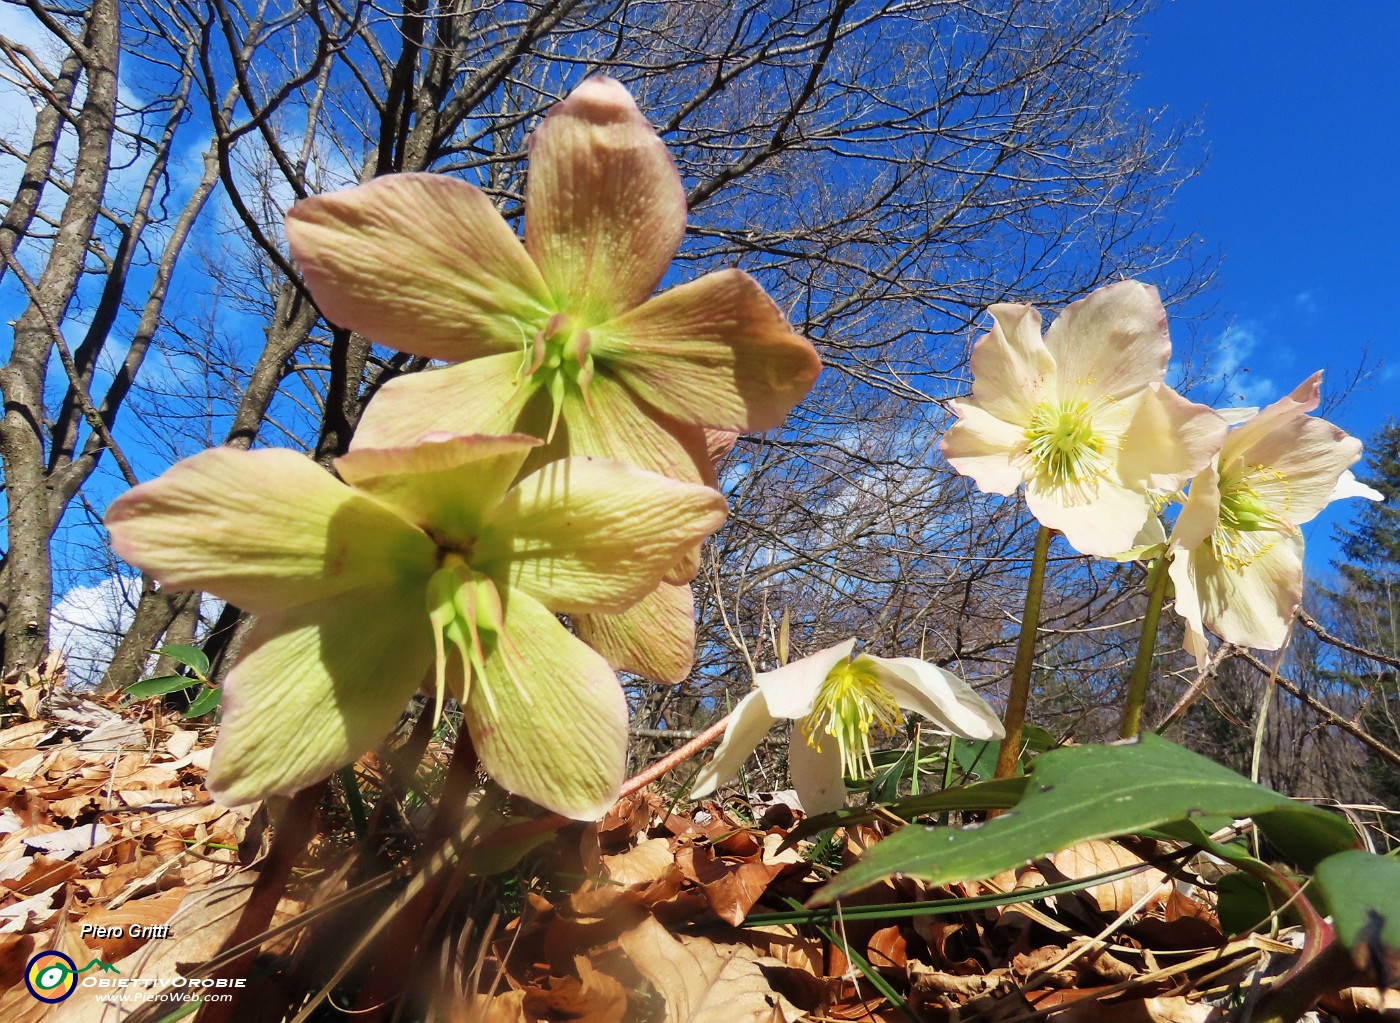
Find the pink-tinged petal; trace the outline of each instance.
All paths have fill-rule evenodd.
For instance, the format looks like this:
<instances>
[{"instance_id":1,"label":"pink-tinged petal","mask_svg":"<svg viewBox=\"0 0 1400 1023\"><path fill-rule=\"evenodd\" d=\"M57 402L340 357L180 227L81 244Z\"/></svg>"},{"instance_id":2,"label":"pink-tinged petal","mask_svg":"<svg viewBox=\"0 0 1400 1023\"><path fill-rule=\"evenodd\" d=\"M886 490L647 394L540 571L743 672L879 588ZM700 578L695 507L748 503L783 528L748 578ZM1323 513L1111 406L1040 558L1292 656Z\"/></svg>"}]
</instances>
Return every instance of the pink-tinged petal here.
<instances>
[{"instance_id":1,"label":"pink-tinged petal","mask_svg":"<svg viewBox=\"0 0 1400 1023\"><path fill-rule=\"evenodd\" d=\"M1056 363L1060 399L1092 401L1098 398L1121 398L1163 380L1171 351L1166 316L1156 288L1134 281L1123 281L1103 287L1065 308L1046 331L1045 343Z\"/></svg>"},{"instance_id":2,"label":"pink-tinged petal","mask_svg":"<svg viewBox=\"0 0 1400 1023\"><path fill-rule=\"evenodd\" d=\"M849 658L857 641L853 638L782 666L772 671L756 674L755 683L764 694L769 711L777 717L799 720L811 713L817 695L831 670Z\"/></svg>"},{"instance_id":3,"label":"pink-tinged petal","mask_svg":"<svg viewBox=\"0 0 1400 1023\"><path fill-rule=\"evenodd\" d=\"M1076 503L1068 502L1061 488L1045 487L1033 479L1026 488L1027 507L1042 525L1061 531L1069 543L1081 553L1101 557L1110 557L1131 547L1141 533L1149 516L1154 514L1152 502L1146 494L1117 485L1108 480L1100 480L1093 499Z\"/></svg>"},{"instance_id":4,"label":"pink-tinged petal","mask_svg":"<svg viewBox=\"0 0 1400 1023\"><path fill-rule=\"evenodd\" d=\"M1025 431L1020 427L1005 421L969 402L951 402L950 407L959 418L942 437L940 448L945 458L956 472L971 478L983 493L1006 495L1013 494L1024 478L1024 473L1014 460L1023 452L1026 441Z\"/></svg>"},{"instance_id":5,"label":"pink-tinged petal","mask_svg":"<svg viewBox=\"0 0 1400 1023\"><path fill-rule=\"evenodd\" d=\"M693 593L689 585L674 585L663 583L626 611L614 615L576 614L571 618L579 636L603 656L615 670L626 671L658 683L680 683L688 677L694 662L695 638L695 618Z\"/></svg>"},{"instance_id":6,"label":"pink-tinged petal","mask_svg":"<svg viewBox=\"0 0 1400 1023\"><path fill-rule=\"evenodd\" d=\"M1029 423L1033 409L1053 391L1055 379L1055 363L1041 337L1041 314L1028 304L996 304L988 310L994 321L994 327L974 344L971 356L974 400L981 409L1000 420L1023 427Z\"/></svg>"},{"instance_id":7,"label":"pink-tinged petal","mask_svg":"<svg viewBox=\"0 0 1400 1023\"><path fill-rule=\"evenodd\" d=\"M521 385L521 354L509 353L472 360L468 363L429 370L389 380L366 406L349 447L353 450L360 448L391 448L414 444L425 435L442 432L465 435L522 433L543 436L548 428L549 416L547 396L537 393L533 397L529 388Z\"/></svg>"},{"instance_id":8,"label":"pink-tinged petal","mask_svg":"<svg viewBox=\"0 0 1400 1023\"><path fill-rule=\"evenodd\" d=\"M1219 524L1221 504L1218 474L1213 466L1207 466L1192 481L1186 499L1174 525L1170 540L1173 549L1189 551L1206 542Z\"/></svg>"},{"instance_id":9,"label":"pink-tinged petal","mask_svg":"<svg viewBox=\"0 0 1400 1023\"><path fill-rule=\"evenodd\" d=\"M761 690L753 689L732 709L730 721L712 759L701 768L692 783L689 798L697 800L710 795L721 785L736 777L750 756L778 720L769 712Z\"/></svg>"},{"instance_id":10,"label":"pink-tinged petal","mask_svg":"<svg viewBox=\"0 0 1400 1023\"><path fill-rule=\"evenodd\" d=\"M708 456L712 464L717 464L731 453L737 443L739 436L738 432L727 430L720 430L705 428L704 434Z\"/></svg>"},{"instance_id":11,"label":"pink-tinged petal","mask_svg":"<svg viewBox=\"0 0 1400 1023\"><path fill-rule=\"evenodd\" d=\"M620 613L653 590L684 554L721 525L728 510L723 496L710 488L682 483L619 462L573 458L549 464L528 476L507 494L481 534L472 560L475 567L526 591L552 611Z\"/></svg>"},{"instance_id":12,"label":"pink-tinged petal","mask_svg":"<svg viewBox=\"0 0 1400 1023\"><path fill-rule=\"evenodd\" d=\"M1247 451L1263 438L1314 411L1320 403L1320 392L1323 373L1320 369L1304 381L1287 396L1267 406L1257 415L1230 431L1220 458L1221 472L1230 472L1235 463L1243 458L1247 460Z\"/></svg>"},{"instance_id":13,"label":"pink-tinged petal","mask_svg":"<svg viewBox=\"0 0 1400 1023\"><path fill-rule=\"evenodd\" d=\"M429 434L415 445L391 448L358 448L335 460L335 468L348 484L386 504L433 537L440 544L455 544L466 550L474 540L487 516L496 509L531 450L543 444L539 439L518 434L500 436Z\"/></svg>"},{"instance_id":14,"label":"pink-tinged petal","mask_svg":"<svg viewBox=\"0 0 1400 1023\"><path fill-rule=\"evenodd\" d=\"M1188 564L1188 583L1196 592L1204 625L1224 641L1255 649L1276 650L1285 642L1294 613L1301 601L1303 582L1302 564L1303 544L1301 537L1271 532L1272 546L1243 568L1229 568L1216 559L1209 544L1203 544L1185 556Z\"/></svg>"},{"instance_id":15,"label":"pink-tinged petal","mask_svg":"<svg viewBox=\"0 0 1400 1023\"><path fill-rule=\"evenodd\" d=\"M626 702L617 678L602 657L568 632L548 610L518 590L508 596L504 615L505 633L497 639L485 663L485 675L472 680L465 710L467 725L484 769L504 788L572 819L597 820L617 799L624 773L628 720Z\"/></svg>"},{"instance_id":16,"label":"pink-tinged petal","mask_svg":"<svg viewBox=\"0 0 1400 1023\"><path fill-rule=\"evenodd\" d=\"M316 196L298 203L287 214L286 231L291 251L319 308L332 323L356 331L371 340L405 352L450 361L461 361L492 353L522 350L550 314L547 286L519 240L484 193L468 183L442 175L414 173L385 176L345 191Z\"/></svg>"},{"instance_id":17,"label":"pink-tinged petal","mask_svg":"<svg viewBox=\"0 0 1400 1023\"><path fill-rule=\"evenodd\" d=\"M577 392L566 392L560 424L553 441L526 464L527 471L561 458L583 456L620 461L677 480L709 486L716 485L716 475L707 454L703 430L697 426L679 423L637 399L628 389L601 370L591 383L587 402Z\"/></svg>"},{"instance_id":18,"label":"pink-tinged petal","mask_svg":"<svg viewBox=\"0 0 1400 1023\"><path fill-rule=\"evenodd\" d=\"M1299 525L1313 519L1329 502L1343 473L1361 458L1362 442L1324 420L1303 416L1286 422L1238 453L1233 465L1253 489L1265 498L1271 509L1287 521Z\"/></svg>"},{"instance_id":19,"label":"pink-tinged petal","mask_svg":"<svg viewBox=\"0 0 1400 1023\"><path fill-rule=\"evenodd\" d=\"M920 714L941 730L964 738L984 740L999 739L1004 736L1004 726L996 713L966 682L942 668L915 658L883 658L864 655L856 658L856 666L870 669L902 709Z\"/></svg>"},{"instance_id":20,"label":"pink-tinged petal","mask_svg":"<svg viewBox=\"0 0 1400 1023\"><path fill-rule=\"evenodd\" d=\"M421 585L403 584L357 590L259 619L225 683L221 722L208 782L211 793L222 803L236 805L275 795L288 795L356 760L385 738L432 667L433 643Z\"/></svg>"},{"instance_id":21,"label":"pink-tinged petal","mask_svg":"<svg viewBox=\"0 0 1400 1023\"><path fill-rule=\"evenodd\" d=\"M319 601L350 590L391 584L405 574L431 570L435 549L427 536L388 508L342 484L306 456L286 450L240 451L222 447L210 449L176 464L157 479L138 486L113 502L105 518L116 552L173 590L208 591L255 613L265 613Z\"/></svg>"},{"instance_id":22,"label":"pink-tinged petal","mask_svg":"<svg viewBox=\"0 0 1400 1023\"><path fill-rule=\"evenodd\" d=\"M1349 498L1362 498L1374 501L1385 501L1385 495L1380 491L1360 481L1351 471L1347 470L1342 473L1329 498L1329 502Z\"/></svg>"},{"instance_id":23,"label":"pink-tinged petal","mask_svg":"<svg viewBox=\"0 0 1400 1023\"><path fill-rule=\"evenodd\" d=\"M591 331L595 357L628 387L664 413L680 421L729 430L768 430L780 425L791 409L807 394L821 370L821 362L810 342L792 331L785 316L757 282L740 270L718 271L665 292L632 311Z\"/></svg>"},{"instance_id":24,"label":"pink-tinged petal","mask_svg":"<svg viewBox=\"0 0 1400 1023\"><path fill-rule=\"evenodd\" d=\"M655 290L680 244L685 231L686 201L681 180L665 147L623 86L602 76L585 80L563 101L555 105L530 138L526 199L526 245L552 292L556 307L592 327L640 304Z\"/></svg>"},{"instance_id":25,"label":"pink-tinged petal","mask_svg":"<svg viewBox=\"0 0 1400 1023\"><path fill-rule=\"evenodd\" d=\"M789 749L789 773L805 813L812 815L831 812L845 807L847 793L843 773L843 764L839 744L831 735L819 735L820 749L810 745L798 726L794 724Z\"/></svg>"},{"instance_id":26,"label":"pink-tinged petal","mask_svg":"<svg viewBox=\"0 0 1400 1023\"><path fill-rule=\"evenodd\" d=\"M1213 460L1224 444L1228 427L1222 418L1207 406L1190 401L1163 384L1152 384L1136 398L1132 417L1121 438L1117 462L1117 475L1128 487L1175 492Z\"/></svg>"}]
</instances>

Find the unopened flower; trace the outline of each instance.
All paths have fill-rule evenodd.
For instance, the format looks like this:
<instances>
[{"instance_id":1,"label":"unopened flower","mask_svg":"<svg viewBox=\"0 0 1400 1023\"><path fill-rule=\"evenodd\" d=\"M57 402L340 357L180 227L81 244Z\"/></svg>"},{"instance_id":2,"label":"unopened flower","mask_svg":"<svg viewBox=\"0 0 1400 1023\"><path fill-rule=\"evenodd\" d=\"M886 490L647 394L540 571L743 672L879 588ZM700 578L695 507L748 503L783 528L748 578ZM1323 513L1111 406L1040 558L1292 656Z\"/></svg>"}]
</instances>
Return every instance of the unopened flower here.
<instances>
[{"instance_id":1,"label":"unopened flower","mask_svg":"<svg viewBox=\"0 0 1400 1023\"><path fill-rule=\"evenodd\" d=\"M942 451L955 470L972 478L984 492L1010 495L1024 482L1028 507L1043 525L1061 531L1073 547L1086 554L1110 556L1134 546L1154 510L1156 495L1176 492L1218 452L1227 426L1211 409L1188 401L1163 383L1170 351L1165 312L1154 288L1134 281L1111 284L1066 307L1041 338L1041 315L1029 305L992 305L993 329L975 344L972 354L973 392L971 399L950 404L958 419L943 438Z\"/></svg>"},{"instance_id":2,"label":"unopened flower","mask_svg":"<svg viewBox=\"0 0 1400 1023\"><path fill-rule=\"evenodd\" d=\"M525 433L551 439L525 464L526 471L556 458L583 455L619 460L684 481L715 484L703 428L748 432L776 427L813 384L821 365L812 344L792 331L783 313L751 277L735 269L717 271L652 297L685 233L686 203L682 182L665 147L623 86L604 77L587 79L552 110L530 138L524 245L482 190L457 178L430 174L387 175L355 188L299 202L287 215L287 239L314 299L330 321L389 347L457 365L390 380L367 406L351 447L397 447L435 430L467 434ZM577 622L613 663L670 682L686 676L694 646L690 594L669 589L609 622ZM690 551L668 575L669 583L686 583L698 569L698 551ZM638 639L651 633L670 638L650 651Z\"/></svg>"},{"instance_id":3,"label":"unopened flower","mask_svg":"<svg viewBox=\"0 0 1400 1023\"><path fill-rule=\"evenodd\" d=\"M966 683L944 669L915 658L886 658L863 654L850 658L856 641L852 639L774 670L756 675L756 687L735 706L730 723L713 759L696 776L691 797L700 799L734 776L775 723L786 718L794 722L789 761L791 778L807 813L821 813L844 806L846 792L843 779L873 769L871 737L891 733L902 721L902 711L918 712L942 732L973 739L999 739L1004 735L1001 721L987 704Z\"/></svg>"},{"instance_id":4,"label":"unopened flower","mask_svg":"<svg viewBox=\"0 0 1400 1023\"><path fill-rule=\"evenodd\" d=\"M226 683L223 719L207 784L220 801L236 804L297 790L356 760L384 737L425 680L457 696L482 765L502 786L561 813L584 819L600 816L615 799L624 771L627 711L616 676L600 656L566 630L553 613L621 612L651 590L681 552L718 527L724 516L723 497L708 488L674 481L620 463L578 458L553 462L511 486L537 439L522 436L478 437L434 435L412 447L356 450L335 461L341 483L303 455L283 450L237 451L219 447L193 456L114 501L106 518L117 552L171 589L213 592L259 617Z\"/></svg>"},{"instance_id":5,"label":"unopened flower","mask_svg":"<svg viewBox=\"0 0 1400 1023\"><path fill-rule=\"evenodd\" d=\"M1280 649L1302 596L1304 544L1300 526L1315 517L1331 500L1356 496L1379 499L1381 494L1357 482L1347 469L1361 457L1362 443L1326 421L1307 415L1319 405L1322 374L1318 371L1287 396L1231 429L1217 458L1194 479L1170 539L1171 564L1169 569L1176 591L1176 610L1186 622L1186 648L1201 661L1206 655L1205 627L1229 643L1265 650Z\"/></svg>"}]
</instances>

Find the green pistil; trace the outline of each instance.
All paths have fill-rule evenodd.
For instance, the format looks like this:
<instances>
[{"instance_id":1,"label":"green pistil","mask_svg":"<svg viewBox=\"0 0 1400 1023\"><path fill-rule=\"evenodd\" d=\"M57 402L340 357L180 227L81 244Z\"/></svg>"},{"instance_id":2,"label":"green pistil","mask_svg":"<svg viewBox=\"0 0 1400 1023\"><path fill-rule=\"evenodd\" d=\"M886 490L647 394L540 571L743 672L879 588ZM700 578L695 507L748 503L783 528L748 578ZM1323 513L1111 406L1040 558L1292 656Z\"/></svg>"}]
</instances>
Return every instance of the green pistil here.
<instances>
[{"instance_id":1,"label":"green pistil","mask_svg":"<svg viewBox=\"0 0 1400 1023\"><path fill-rule=\"evenodd\" d=\"M434 727L440 718L446 690L447 648L449 644L459 653L467 688L473 677L484 675L486 658L503 634L503 611L500 597L493 582L487 576L474 572L460 555L450 552L443 555L441 567L428 580L426 600L435 643L435 679L437 700Z\"/></svg>"},{"instance_id":2,"label":"green pistil","mask_svg":"<svg viewBox=\"0 0 1400 1023\"><path fill-rule=\"evenodd\" d=\"M809 746L821 752L819 733L824 732L835 739L840 750L844 774L858 777L866 766L873 774L874 766L870 740L871 732L890 733L903 722L898 704L873 674L850 663L843 663L832 670L822 684L811 711L798 725Z\"/></svg>"},{"instance_id":3,"label":"green pistil","mask_svg":"<svg viewBox=\"0 0 1400 1023\"><path fill-rule=\"evenodd\" d=\"M1024 433L1027 443L1026 451L1041 477L1051 485L1079 489L1094 485L1107 471L1103 439L1094 428L1093 409L1088 402L1047 402L1037 406Z\"/></svg>"},{"instance_id":4,"label":"green pistil","mask_svg":"<svg viewBox=\"0 0 1400 1023\"><path fill-rule=\"evenodd\" d=\"M1273 547L1279 534L1296 532L1296 527L1283 515L1291 505L1291 491L1286 475L1275 469L1256 464L1235 478L1221 478L1220 483L1220 507L1218 524L1210 540L1216 559L1234 572L1246 568Z\"/></svg>"},{"instance_id":5,"label":"green pistil","mask_svg":"<svg viewBox=\"0 0 1400 1023\"><path fill-rule=\"evenodd\" d=\"M545 390L551 399L552 412L548 438L552 439L561 415L564 400L571 388L578 391L587 405L589 398L589 387L595 372L589 332L574 324L566 314L554 314L534 338L531 364L525 369L533 387Z\"/></svg>"}]
</instances>

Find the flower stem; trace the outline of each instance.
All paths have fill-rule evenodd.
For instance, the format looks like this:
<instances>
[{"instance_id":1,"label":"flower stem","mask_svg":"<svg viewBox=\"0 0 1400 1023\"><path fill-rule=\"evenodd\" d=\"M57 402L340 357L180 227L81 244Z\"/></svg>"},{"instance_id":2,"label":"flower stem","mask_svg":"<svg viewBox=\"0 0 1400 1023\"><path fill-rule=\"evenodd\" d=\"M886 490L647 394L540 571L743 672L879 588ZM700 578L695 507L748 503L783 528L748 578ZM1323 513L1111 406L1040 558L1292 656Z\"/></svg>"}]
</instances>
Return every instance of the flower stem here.
<instances>
[{"instance_id":1,"label":"flower stem","mask_svg":"<svg viewBox=\"0 0 1400 1023\"><path fill-rule=\"evenodd\" d=\"M1051 530L1042 525L1038 530L1011 682L1010 696L1003 720L1005 734L1000 748L994 778L1006 778L1014 775L1021 748L1023 727L1030 689L1044 580Z\"/></svg>"},{"instance_id":2,"label":"flower stem","mask_svg":"<svg viewBox=\"0 0 1400 1023\"><path fill-rule=\"evenodd\" d=\"M1120 738L1126 739L1136 737L1141 729L1142 712L1150 677L1161 611L1165 596L1168 577L1167 567L1168 557L1164 554L1154 559L1148 578L1148 599L1137 657L1130 680L1128 694L1120 724Z\"/></svg>"}]
</instances>

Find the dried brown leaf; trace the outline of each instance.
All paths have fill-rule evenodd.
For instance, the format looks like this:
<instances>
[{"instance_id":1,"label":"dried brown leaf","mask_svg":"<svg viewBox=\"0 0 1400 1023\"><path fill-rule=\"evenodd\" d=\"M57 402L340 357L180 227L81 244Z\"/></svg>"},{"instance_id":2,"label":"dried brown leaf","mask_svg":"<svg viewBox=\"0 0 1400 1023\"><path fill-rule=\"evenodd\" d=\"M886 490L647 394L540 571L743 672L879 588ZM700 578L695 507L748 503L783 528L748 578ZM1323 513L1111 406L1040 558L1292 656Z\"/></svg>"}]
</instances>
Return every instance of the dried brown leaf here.
<instances>
[{"instance_id":1,"label":"dried brown leaf","mask_svg":"<svg viewBox=\"0 0 1400 1023\"><path fill-rule=\"evenodd\" d=\"M674 937L659 922L649 916L641 924L621 935L618 942L640 972L651 982L665 1003L664 1023L793 1023L807 1015L772 989L760 965L781 965L762 957L746 946L721 946L700 937Z\"/></svg>"},{"instance_id":2,"label":"dried brown leaf","mask_svg":"<svg viewBox=\"0 0 1400 1023\"><path fill-rule=\"evenodd\" d=\"M1146 865L1142 859L1116 843L1094 840L1077 844L1050 857L1056 869L1067 878L1076 879L1133 866L1144 866L1142 871L1112 882L1087 888L1084 894L1094 901L1102 912L1115 915L1125 912L1140 899L1155 891L1155 895L1145 908L1156 906L1165 900L1170 889L1164 884L1168 879L1162 871Z\"/></svg>"}]
</instances>

